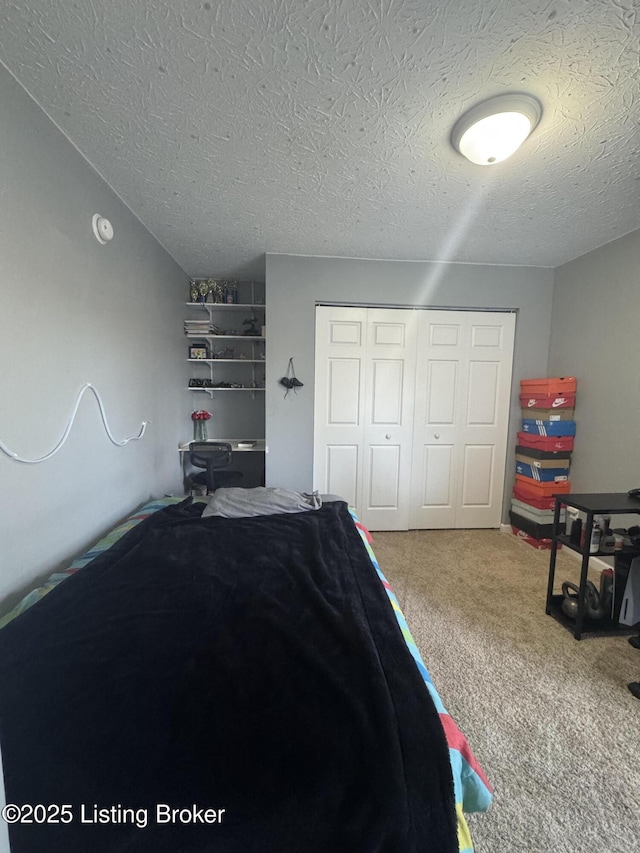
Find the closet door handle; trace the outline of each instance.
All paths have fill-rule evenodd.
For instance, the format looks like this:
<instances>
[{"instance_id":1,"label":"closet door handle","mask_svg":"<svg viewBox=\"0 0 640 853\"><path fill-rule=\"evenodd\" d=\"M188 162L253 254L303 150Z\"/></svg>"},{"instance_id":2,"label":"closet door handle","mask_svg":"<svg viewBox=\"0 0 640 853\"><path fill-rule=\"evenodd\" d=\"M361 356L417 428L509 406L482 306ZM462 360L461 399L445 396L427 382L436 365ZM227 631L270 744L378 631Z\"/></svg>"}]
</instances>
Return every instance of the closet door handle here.
<instances>
[{"instance_id":1,"label":"closet door handle","mask_svg":"<svg viewBox=\"0 0 640 853\"><path fill-rule=\"evenodd\" d=\"M434 438L437 439L441 438L440 437L440 434L436 434L438 433L434 434Z\"/></svg>"},{"instance_id":2,"label":"closet door handle","mask_svg":"<svg viewBox=\"0 0 640 853\"><path fill-rule=\"evenodd\" d=\"M391 434L386 434L385 438L388 440L392 438Z\"/></svg>"}]
</instances>

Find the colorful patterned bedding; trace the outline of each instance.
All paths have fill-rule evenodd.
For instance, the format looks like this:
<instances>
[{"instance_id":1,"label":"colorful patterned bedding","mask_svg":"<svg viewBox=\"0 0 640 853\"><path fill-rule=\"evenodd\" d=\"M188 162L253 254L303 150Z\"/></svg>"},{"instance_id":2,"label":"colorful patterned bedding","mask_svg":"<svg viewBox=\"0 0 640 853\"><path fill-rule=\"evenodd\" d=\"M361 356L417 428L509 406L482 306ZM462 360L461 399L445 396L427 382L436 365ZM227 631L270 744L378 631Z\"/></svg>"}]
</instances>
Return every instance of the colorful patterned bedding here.
<instances>
[{"instance_id":1,"label":"colorful patterned bedding","mask_svg":"<svg viewBox=\"0 0 640 853\"><path fill-rule=\"evenodd\" d=\"M166 497L148 503L108 533L89 550L73 561L71 565L63 571L51 574L43 585L29 592L11 611L0 617L0 629L42 598L60 583L92 561L96 557L105 551L118 541L122 536L154 512L172 504L177 504L184 500L184 497Z\"/></svg>"},{"instance_id":2,"label":"colorful patterned bedding","mask_svg":"<svg viewBox=\"0 0 640 853\"><path fill-rule=\"evenodd\" d=\"M406 643L439 713L449 749L450 761L453 773L458 829L459 853L471 853L473 849L470 834L463 812L479 812L488 810L492 800L492 788L474 756L465 737L444 707L409 629L395 594L382 572L373 551L369 533L359 521L354 511L349 510L373 565L387 593ZM181 502L184 498L171 498L167 497L148 503L111 531L94 546L74 561L65 571L52 574L42 586L26 595L10 612L0 619L0 629L39 600L60 583L86 565L117 542L122 536L154 512L169 505Z\"/></svg>"},{"instance_id":3,"label":"colorful patterned bedding","mask_svg":"<svg viewBox=\"0 0 640 853\"><path fill-rule=\"evenodd\" d=\"M406 643L415 661L436 706L444 729L449 750L454 782L460 853L472 853L473 849L470 833L463 813L484 812L490 807L492 800L492 788L487 778L471 750L466 738L453 719L447 712L427 670L394 592L381 570L371 546L371 538L369 533L359 521L354 511L349 509L378 575L390 600Z\"/></svg>"}]
</instances>

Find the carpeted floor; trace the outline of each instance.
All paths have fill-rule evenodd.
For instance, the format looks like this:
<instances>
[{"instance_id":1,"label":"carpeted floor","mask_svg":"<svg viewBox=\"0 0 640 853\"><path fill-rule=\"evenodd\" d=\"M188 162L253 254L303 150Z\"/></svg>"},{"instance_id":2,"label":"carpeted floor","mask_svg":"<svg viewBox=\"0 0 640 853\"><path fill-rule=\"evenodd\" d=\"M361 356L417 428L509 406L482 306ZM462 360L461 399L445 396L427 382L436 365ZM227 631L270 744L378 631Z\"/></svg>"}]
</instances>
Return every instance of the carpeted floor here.
<instances>
[{"instance_id":1,"label":"carpeted floor","mask_svg":"<svg viewBox=\"0 0 640 853\"><path fill-rule=\"evenodd\" d=\"M498 531L447 531L374 532L374 550L382 569L395 589L410 627L447 709L454 715L495 788L494 803L488 813L468 817L477 853L626 853L640 849L640 702L627 690L627 682L640 680L640 652L629 645L627 637L596 637L577 640L545 612L549 552L540 552ZM557 591L563 580L578 580L580 562L564 553L558 556Z\"/></svg>"}]
</instances>

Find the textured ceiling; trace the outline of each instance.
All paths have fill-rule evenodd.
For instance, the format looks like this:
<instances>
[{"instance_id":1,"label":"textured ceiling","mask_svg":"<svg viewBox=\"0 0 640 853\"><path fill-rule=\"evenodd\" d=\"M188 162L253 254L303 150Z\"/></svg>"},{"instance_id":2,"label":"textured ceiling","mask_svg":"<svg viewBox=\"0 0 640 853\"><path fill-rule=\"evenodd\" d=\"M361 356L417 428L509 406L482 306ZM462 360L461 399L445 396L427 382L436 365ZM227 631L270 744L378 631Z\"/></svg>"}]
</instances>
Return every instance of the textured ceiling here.
<instances>
[{"instance_id":1,"label":"textured ceiling","mask_svg":"<svg viewBox=\"0 0 640 853\"><path fill-rule=\"evenodd\" d=\"M189 274L252 275L265 251L321 255L555 266L640 227L640 0L285 0L12 0L1 0L0 59ZM514 158L492 168L473 166L450 149L449 133L460 113L484 97L519 89L537 96L545 109L538 128Z\"/></svg>"}]
</instances>

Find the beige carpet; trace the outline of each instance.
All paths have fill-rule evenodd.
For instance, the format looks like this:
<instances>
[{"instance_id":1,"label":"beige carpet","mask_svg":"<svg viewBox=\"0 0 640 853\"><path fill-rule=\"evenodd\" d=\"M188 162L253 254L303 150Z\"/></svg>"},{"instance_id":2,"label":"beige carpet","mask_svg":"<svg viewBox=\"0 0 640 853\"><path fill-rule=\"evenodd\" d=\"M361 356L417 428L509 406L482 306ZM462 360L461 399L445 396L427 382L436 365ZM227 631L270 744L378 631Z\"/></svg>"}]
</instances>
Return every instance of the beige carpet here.
<instances>
[{"instance_id":1,"label":"beige carpet","mask_svg":"<svg viewBox=\"0 0 640 853\"><path fill-rule=\"evenodd\" d=\"M629 853L640 850L640 702L627 690L627 682L640 680L640 652L629 645L626 637L574 639L572 635L544 612L549 555L497 531L446 531L374 532L374 550L401 603L408 622L446 707L455 717L496 790L489 813L470 816L469 821L477 853ZM578 580L580 562L565 554L558 555L557 590L563 580Z\"/></svg>"}]
</instances>

